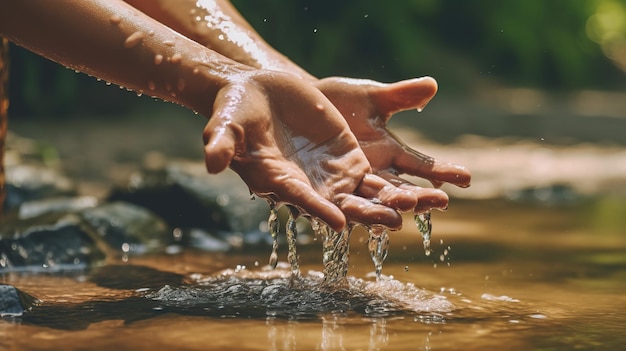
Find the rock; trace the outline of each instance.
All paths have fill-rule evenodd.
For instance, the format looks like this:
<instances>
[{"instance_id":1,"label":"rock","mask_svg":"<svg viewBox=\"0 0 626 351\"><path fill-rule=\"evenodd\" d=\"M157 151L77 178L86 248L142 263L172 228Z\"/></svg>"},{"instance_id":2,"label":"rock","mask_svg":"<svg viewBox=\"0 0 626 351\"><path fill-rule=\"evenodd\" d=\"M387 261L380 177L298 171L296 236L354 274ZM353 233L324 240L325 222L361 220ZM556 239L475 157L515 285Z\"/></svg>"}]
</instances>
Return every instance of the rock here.
<instances>
[{"instance_id":1,"label":"rock","mask_svg":"<svg viewBox=\"0 0 626 351\"><path fill-rule=\"evenodd\" d=\"M27 220L5 221L0 224L0 271L61 271L69 269L83 269L104 259L105 255L85 226L79 216L71 214L51 214Z\"/></svg>"},{"instance_id":2,"label":"rock","mask_svg":"<svg viewBox=\"0 0 626 351\"><path fill-rule=\"evenodd\" d=\"M159 251L163 251L166 246L173 244L175 240L169 227L163 220L147 209L129 203L119 202L103 204L99 206L82 210L79 214L90 229L97 233L97 237L105 242L107 246L118 252L140 254Z\"/></svg>"},{"instance_id":3,"label":"rock","mask_svg":"<svg viewBox=\"0 0 626 351\"><path fill-rule=\"evenodd\" d=\"M75 196L76 192L75 185L58 171L52 168L41 165L24 164L7 167L6 172L6 197L4 205L5 212L16 208L22 203L27 201L45 198Z\"/></svg>"},{"instance_id":4,"label":"rock","mask_svg":"<svg viewBox=\"0 0 626 351\"><path fill-rule=\"evenodd\" d=\"M84 198L68 198L66 199L48 199L23 203L18 209L18 217L7 217L0 226L0 270L26 270L30 271L49 270L84 269L102 260L106 255L117 256L124 254L141 254L166 251L167 245L178 244L167 224L160 218L146 209L127 203L120 202L106 203L94 206L94 199Z\"/></svg>"},{"instance_id":5,"label":"rock","mask_svg":"<svg viewBox=\"0 0 626 351\"><path fill-rule=\"evenodd\" d=\"M23 220L37 217L45 214L60 213L77 212L84 209L94 207L98 205L98 201L95 197L89 196L82 196L80 197L59 197L44 199L29 201L20 204L17 209L17 215L18 219Z\"/></svg>"},{"instance_id":6,"label":"rock","mask_svg":"<svg viewBox=\"0 0 626 351\"><path fill-rule=\"evenodd\" d=\"M25 293L10 285L0 284L0 317L17 317L21 316L28 311L41 302L41 301L34 297Z\"/></svg>"},{"instance_id":7,"label":"rock","mask_svg":"<svg viewBox=\"0 0 626 351\"><path fill-rule=\"evenodd\" d=\"M233 246L268 244L270 239L267 233L266 223L270 208L264 200L251 201L247 186L236 173L229 170L216 175L208 175L202 164L187 162L172 162L157 169L145 169L133 175L126 186L114 189L109 198L112 201L122 200L150 209L168 222L171 227L183 229L186 234L191 229L195 229L191 243L198 242L199 234L212 236L216 235Z\"/></svg>"}]
</instances>

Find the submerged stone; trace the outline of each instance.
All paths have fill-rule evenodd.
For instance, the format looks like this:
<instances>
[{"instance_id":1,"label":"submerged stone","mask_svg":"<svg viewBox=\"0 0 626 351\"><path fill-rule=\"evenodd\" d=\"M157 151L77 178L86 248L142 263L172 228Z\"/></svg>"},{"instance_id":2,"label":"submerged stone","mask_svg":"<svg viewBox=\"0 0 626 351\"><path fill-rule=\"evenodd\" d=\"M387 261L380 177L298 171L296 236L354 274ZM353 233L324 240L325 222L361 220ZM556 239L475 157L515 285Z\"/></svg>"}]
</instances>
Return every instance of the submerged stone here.
<instances>
[{"instance_id":1,"label":"submerged stone","mask_svg":"<svg viewBox=\"0 0 626 351\"><path fill-rule=\"evenodd\" d=\"M28 311L41 302L40 300L10 285L0 284L0 317L17 317L21 316Z\"/></svg>"},{"instance_id":2,"label":"submerged stone","mask_svg":"<svg viewBox=\"0 0 626 351\"><path fill-rule=\"evenodd\" d=\"M157 169L145 169L133 175L126 186L114 189L109 198L113 201L120 200L132 203L149 209L160 216L172 227L187 230L193 228L201 230L208 235L216 235L233 247L268 244L272 241L262 223L266 223L269 205L263 200L252 201L246 185L233 171L226 171L216 175L207 175L203 164L187 162L173 162Z\"/></svg>"}]
</instances>

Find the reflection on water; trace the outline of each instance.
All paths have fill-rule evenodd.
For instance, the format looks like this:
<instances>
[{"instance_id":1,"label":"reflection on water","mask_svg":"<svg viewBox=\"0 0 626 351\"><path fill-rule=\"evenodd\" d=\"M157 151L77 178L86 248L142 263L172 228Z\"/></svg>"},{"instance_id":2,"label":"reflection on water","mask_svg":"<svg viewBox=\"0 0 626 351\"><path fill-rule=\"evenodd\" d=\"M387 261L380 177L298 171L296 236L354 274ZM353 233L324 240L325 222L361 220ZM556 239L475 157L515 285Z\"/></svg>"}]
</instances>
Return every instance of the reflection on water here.
<instances>
[{"instance_id":1,"label":"reflection on water","mask_svg":"<svg viewBox=\"0 0 626 351\"><path fill-rule=\"evenodd\" d=\"M445 239L445 245L433 244L431 258L424 255L413 224L400 233L392 232L384 279L376 280L369 252L367 230L354 231L351 240L348 286L343 289L329 289L321 283L321 244L299 248L301 279L290 279L291 266L281 261L276 270L255 266L254 262L266 259L266 251L224 255L209 255L196 252L133 258L128 263L110 264L93 271L48 275L6 274L0 281L11 284L43 300L42 304L20 318L7 318L0 322L0 349L19 350L37 349L44 345L48 349L143 349L340 350L345 349L378 350L459 350L620 349L626 341L626 295L626 245L623 216L612 216L623 209L623 202L611 200L573 206L536 208L520 205L483 202L454 202L454 209L445 214L433 213L438 235ZM432 266L442 251L453 247L449 255L451 265Z\"/></svg>"}]
</instances>

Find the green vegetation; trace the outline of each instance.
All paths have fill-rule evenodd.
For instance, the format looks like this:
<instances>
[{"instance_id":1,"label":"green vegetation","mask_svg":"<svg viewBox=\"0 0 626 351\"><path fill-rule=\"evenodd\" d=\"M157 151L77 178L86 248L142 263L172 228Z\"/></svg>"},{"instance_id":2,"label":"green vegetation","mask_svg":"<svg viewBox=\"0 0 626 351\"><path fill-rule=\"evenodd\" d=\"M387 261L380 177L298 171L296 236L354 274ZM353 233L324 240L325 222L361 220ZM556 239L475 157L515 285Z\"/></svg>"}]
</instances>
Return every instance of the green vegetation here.
<instances>
[{"instance_id":1,"label":"green vegetation","mask_svg":"<svg viewBox=\"0 0 626 351\"><path fill-rule=\"evenodd\" d=\"M505 1L403 0L388 2L377 0L312 1L272 0L232 0L242 13L269 42L295 61L318 76L338 75L364 77L386 81L431 74L449 91L461 92L471 87L475 79L488 78L506 85L556 90L581 89L623 89L626 66L626 0L590 0L586 1L554 0ZM12 52L12 114L46 114L97 108L101 113L119 112L137 100L133 94L122 94L104 84L51 63L16 47Z\"/></svg>"}]
</instances>

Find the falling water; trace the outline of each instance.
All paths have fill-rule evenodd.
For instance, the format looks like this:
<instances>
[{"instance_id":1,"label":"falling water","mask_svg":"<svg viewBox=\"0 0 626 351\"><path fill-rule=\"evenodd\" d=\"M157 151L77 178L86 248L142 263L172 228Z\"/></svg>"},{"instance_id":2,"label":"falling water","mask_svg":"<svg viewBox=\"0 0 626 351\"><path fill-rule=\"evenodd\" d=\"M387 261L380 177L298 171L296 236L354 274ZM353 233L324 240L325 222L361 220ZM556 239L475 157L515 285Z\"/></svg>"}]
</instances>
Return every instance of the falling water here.
<instances>
[{"instance_id":1,"label":"falling water","mask_svg":"<svg viewBox=\"0 0 626 351\"><path fill-rule=\"evenodd\" d=\"M322 238L323 246L323 254L324 278L323 285L328 286L339 287L347 285L347 275L349 260L349 242L351 233L353 228L351 225L340 232L335 231L325 224L320 223L316 220L314 220L313 228L317 235Z\"/></svg>"},{"instance_id":2,"label":"falling water","mask_svg":"<svg viewBox=\"0 0 626 351\"><path fill-rule=\"evenodd\" d=\"M416 225L422 236L423 240L424 251L426 256L430 256L431 252L430 242L431 236L432 225L431 220L431 215L430 211L418 214L414 217Z\"/></svg>"},{"instance_id":3,"label":"falling water","mask_svg":"<svg viewBox=\"0 0 626 351\"><path fill-rule=\"evenodd\" d=\"M380 280L381 278L383 263L387 255L389 246L389 238L387 229L385 227L378 225L372 225L368 230L369 232L368 247L370 255L375 267L375 271L377 280Z\"/></svg>"},{"instance_id":4,"label":"falling water","mask_svg":"<svg viewBox=\"0 0 626 351\"><path fill-rule=\"evenodd\" d=\"M279 222L276 209L274 204L270 202L270 213L268 221L268 225L273 244L272 245L272 252L269 259L269 264L273 270L277 267L278 256L277 252L278 248L278 235L280 222Z\"/></svg>"},{"instance_id":5,"label":"falling water","mask_svg":"<svg viewBox=\"0 0 626 351\"><path fill-rule=\"evenodd\" d=\"M286 230L288 247L288 254L287 258L289 263L291 267L292 274L292 278L298 278L301 276L299 267L297 251L296 247L297 233L296 222L298 211L294 206L288 206L289 211L289 215L286 226Z\"/></svg>"}]
</instances>

